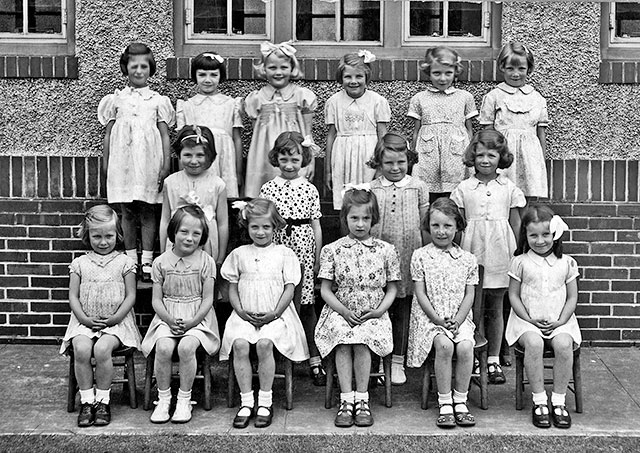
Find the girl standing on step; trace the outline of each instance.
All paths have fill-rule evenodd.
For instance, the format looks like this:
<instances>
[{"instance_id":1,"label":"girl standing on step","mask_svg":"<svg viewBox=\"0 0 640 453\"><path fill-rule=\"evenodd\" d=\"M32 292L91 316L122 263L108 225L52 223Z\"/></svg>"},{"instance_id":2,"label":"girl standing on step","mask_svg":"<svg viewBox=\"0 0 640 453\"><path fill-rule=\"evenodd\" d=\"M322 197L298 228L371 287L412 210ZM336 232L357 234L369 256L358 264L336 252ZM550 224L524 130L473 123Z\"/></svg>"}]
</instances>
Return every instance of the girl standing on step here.
<instances>
[{"instance_id":1,"label":"girl standing on step","mask_svg":"<svg viewBox=\"0 0 640 453\"><path fill-rule=\"evenodd\" d=\"M251 418L255 416L254 426L260 428L270 426L273 416L272 386L275 372L274 346L284 357L296 362L306 361L309 357L304 330L293 303L294 290L301 278L300 264L293 250L283 245L276 245L273 240L274 233L287 225L272 201L257 197L249 202L236 201L232 208L240 210L238 221L248 232L253 244L238 247L231 252L222 266L221 275L230 283L229 296L233 311L226 324L219 360L228 360L232 350L235 374L240 390L241 406L233 421L234 428L246 428ZM260 386L257 411L252 388L252 367L250 359L250 345L255 345L258 358L258 370Z\"/></svg>"},{"instance_id":2,"label":"girl standing on step","mask_svg":"<svg viewBox=\"0 0 640 453\"><path fill-rule=\"evenodd\" d=\"M565 406L566 391L572 373L574 345L580 345L582 337L575 313L578 292L577 281L579 274L576 260L562 252L562 234L569 229L565 222L547 206L535 205L527 208L523 213L518 246L509 268L510 283L509 296L512 307L505 333L506 339L510 346L518 342L525 350L524 367L531 386L533 399L532 420L535 427L548 428L552 423L559 428L570 428L571 418ZM555 357L553 372L554 379L551 397L552 410L549 414L547 395L544 388L543 352L546 347L552 347Z\"/></svg>"},{"instance_id":3,"label":"girl standing on step","mask_svg":"<svg viewBox=\"0 0 640 453\"><path fill-rule=\"evenodd\" d=\"M216 267L213 258L201 248L208 240L209 228L205 214L201 208L195 205L189 205L177 209L168 224L168 238L174 246L154 260L152 274L153 282L152 305L156 313L142 343L142 351L146 357L155 349L155 361L154 366L158 390L158 402L150 418L151 423L165 423L170 420L174 423L187 423L192 417L191 391L197 368L196 351L200 346L211 356L218 351L220 343L217 320L213 306L214 286L216 275ZM174 413L170 418L172 358L176 349L179 357L179 368L180 384Z\"/></svg>"},{"instance_id":4,"label":"girl standing on step","mask_svg":"<svg viewBox=\"0 0 640 453\"><path fill-rule=\"evenodd\" d=\"M69 299L71 317L59 352L65 353L69 347L73 348L75 374L78 383L81 405L77 423L79 427L108 425L111 419L110 404L110 389L114 374L112 358L113 351L122 346L140 349L140 334L136 325L133 310L136 294L136 263L120 251L123 240L123 233L116 213L108 205L98 205L89 209L84 216L79 233L84 245L91 248L90 252L73 260L70 266ZM95 379L96 389L94 394L94 375L91 361L92 355L95 359Z\"/></svg>"},{"instance_id":5,"label":"girl standing on step","mask_svg":"<svg viewBox=\"0 0 640 453\"><path fill-rule=\"evenodd\" d=\"M431 350L435 348L435 370L438 393L439 415L435 424L442 428L452 428L456 426L475 426L475 419L467 407L467 398L473 363L475 342L474 337L475 326L472 320L471 310L474 300L475 287L478 283L478 268L476 258L453 242L456 233L464 231L466 222L452 199L442 197L431 204L422 227L429 232L433 242L414 252L411 263L411 271L414 282L414 295L411 312L407 364L411 367L421 367ZM455 351L456 356L455 383L452 396L451 390L452 372L452 359Z\"/></svg>"},{"instance_id":6,"label":"girl standing on step","mask_svg":"<svg viewBox=\"0 0 640 453\"><path fill-rule=\"evenodd\" d=\"M382 357L392 354L393 346L392 326L387 312L394 300L397 292L397 282L401 279L398 255L393 245L371 236L371 228L380 220L377 198L367 185L347 186L340 213L341 227L348 232L346 236L322 248L319 276L321 282L321 294L326 304L321 313L315 332L316 345L324 358L335 350L336 367L340 384L340 405L334 424L339 427L360 426L372 426L373 420L369 404L368 384L371 367L371 352ZM355 376L355 392L352 380Z\"/></svg>"}]
</instances>

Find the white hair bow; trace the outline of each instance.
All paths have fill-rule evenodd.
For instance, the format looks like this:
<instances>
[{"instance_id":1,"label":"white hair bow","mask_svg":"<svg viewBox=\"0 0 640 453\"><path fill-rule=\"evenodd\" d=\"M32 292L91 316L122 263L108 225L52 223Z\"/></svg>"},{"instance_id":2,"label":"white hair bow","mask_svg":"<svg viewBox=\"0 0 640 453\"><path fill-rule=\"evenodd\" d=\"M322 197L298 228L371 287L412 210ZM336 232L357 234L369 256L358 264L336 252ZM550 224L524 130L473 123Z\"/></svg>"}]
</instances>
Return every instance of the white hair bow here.
<instances>
[{"instance_id":1,"label":"white hair bow","mask_svg":"<svg viewBox=\"0 0 640 453\"><path fill-rule=\"evenodd\" d=\"M549 223L550 232L553 234L553 241L560 239L564 232L569 230L568 226L559 215L554 215L551 219Z\"/></svg>"},{"instance_id":2,"label":"white hair bow","mask_svg":"<svg viewBox=\"0 0 640 453\"><path fill-rule=\"evenodd\" d=\"M358 56L363 58L364 63L368 64L374 61L376 61L376 56L371 52L367 50L359 50L357 54Z\"/></svg>"},{"instance_id":3,"label":"white hair bow","mask_svg":"<svg viewBox=\"0 0 640 453\"><path fill-rule=\"evenodd\" d=\"M302 147L306 147L310 149L311 152L314 157L318 154L321 149L314 141L312 136L307 134L304 138L303 142L301 144Z\"/></svg>"},{"instance_id":4,"label":"white hair bow","mask_svg":"<svg viewBox=\"0 0 640 453\"><path fill-rule=\"evenodd\" d=\"M341 192L341 196L344 197L345 193L351 190L361 190L369 192L371 191L371 187L369 183L364 183L358 184L349 183L345 184Z\"/></svg>"},{"instance_id":5,"label":"white hair bow","mask_svg":"<svg viewBox=\"0 0 640 453\"><path fill-rule=\"evenodd\" d=\"M224 60L220 55L211 53L204 53L203 56L217 61L219 64L223 64Z\"/></svg>"},{"instance_id":6,"label":"white hair bow","mask_svg":"<svg viewBox=\"0 0 640 453\"><path fill-rule=\"evenodd\" d=\"M234 209L238 209L243 219L247 220L246 219L245 209L247 205L247 201L237 200L232 203L231 207Z\"/></svg>"},{"instance_id":7,"label":"white hair bow","mask_svg":"<svg viewBox=\"0 0 640 453\"><path fill-rule=\"evenodd\" d=\"M268 41L263 41L260 46L260 51L265 59L272 53L278 50L288 57L292 57L298 51L292 46L293 41L288 41L277 44L274 44Z\"/></svg>"}]
</instances>

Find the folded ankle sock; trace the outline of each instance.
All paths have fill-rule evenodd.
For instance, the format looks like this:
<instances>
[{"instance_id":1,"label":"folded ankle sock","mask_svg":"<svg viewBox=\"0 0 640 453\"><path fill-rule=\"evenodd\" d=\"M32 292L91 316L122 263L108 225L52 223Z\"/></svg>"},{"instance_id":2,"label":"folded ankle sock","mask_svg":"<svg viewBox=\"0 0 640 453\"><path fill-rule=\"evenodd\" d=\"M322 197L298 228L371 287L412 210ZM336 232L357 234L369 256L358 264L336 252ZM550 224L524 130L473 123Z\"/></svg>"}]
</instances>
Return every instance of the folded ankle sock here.
<instances>
[{"instance_id":1,"label":"folded ankle sock","mask_svg":"<svg viewBox=\"0 0 640 453\"><path fill-rule=\"evenodd\" d=\"M488 364L493 364L493 363L497 364L501 363L500 362L499 356L488 356L488 361L487 359Z\"/></svg>"},{"instance_id":2,"label":"folded ankle sock","mask_svg":"<svg viewBox=\"0 0 640 453\"><path fill-rule=\"evenodd\" d=\"M553 392L552 391L551 398L551 402L552 406L563 406L565 405L566 397L566 393L561 394Z\"/></svg>"},{"instance_id":3,"label":"folded ankle sock","mask_svg":"<svg viewBox=\"0 0 640 453\"><path fill-rule=\"evenodd\" d=\"M144 250L142 251L141 262L143 264L148 264L152 263L153 259L153 251Z\"/></svg>"},{"instance_id":4,"label":"folded ankle sock","mask_svg":"<svg viewBox=\"0 0 640 453\"><path fill-rule=\"evenodd\" d=\"M158 400L170 400L171 398L171 389L169 388L165 390L158 389Z\"/></svg>"},{"instance_id":5,"label":"folded ankle sock","mask_svg":"<svg viewBox=\"0 0 640 453\"><path fill-rule=\"evenodd\" d=\"M245 393L240 393L241 401L241 408L238 413L238 415L245 416L250 416L251 412L255 404L254 394L253 390ZM246 409L247 407L252 409Z\"/></svg>"},{"instance_id":6,"label":"folded ankle sock","mask_svg":"<svg viewBox=\"0 0 640 453\"><path fill-rule=\"evenodd\" d=\"M80 396L81 404L93 404L95 401L95 397L94 390L95 389L92 388L84 390L79 390Z\"/></svg>"},{"instance_id":7,"label":"folded ankle sock","mask_svg":"<svg viewBox=\"0 0 640 453\"><path fill-rule=\"evenodd\" d=\"M466 404L467 399L468 395L468 392L460 392L454 389L453 391L453 395L452 399L454 404Z\"/></svg>"},{"instance_id":8,"label":"folded ankle sock","mask_svg":"<svg viewBox=\"0 0 640 453\"><path fill-rule=\"evenodd\" d=\"M110 389L103 390L101 389L96 389L96 393L95 397L97 402L101 402L105 404L109 404L110 402Z\"/></svg>"},{"instance_id":9,"label":"folded ankle sock","mask_svg":"<svg viewBox=\"0 0 640 453\"><path fill-rule=\"evenodd\" d=\"M309 359L309 364L311 368L315 367L316 366L320 366L321 364L321 357L319 356L314 356Z\"/></svg>"},{"instance_id":10,"label":"folded ankle sock","mask_svg":"<svg viewBox=\"0 0 640 453\"><path fill-rule=\"evenodd\" d=\"M538 393L536 393L532 392L532 397L534 406L535 405L546 405L548 401L547 395L545 391Z\"/></svg>"},{"instance_id":11,"label":"folded ankle sock","mask_svg":"<svg viewBox=\"0 0 640 453\"><path fill-rule=\"evenodd\" d=\"M405 357L402 355L392 355L392 363L394 364L398 364L404 366L404 361Z\"/></svg>"},{"instance_id":12,"label":"folded ankle sock","mask_svg":"<svg viewBox=\"0 0 640 453\"><path fill-rule=\"evenodd\" d=\"M356 391L354 396L356 402L363 401L368 402L369 400L369 392L360 392Z\"/></svg>"},{"instance_id":13,"label":"folded ankle sock","mask_svg":"<svg viewBox=\"0 0 640 453\"><path fill-rule=\"evenodd\" d=\"M136 264L138 263L138 259L137 250L135 249L129 249L125 251L126 255L132 259L133 259Z\"/></svg>"},{"instance_id":14,"label":"folded ankle sock","mask_svg":"<svg viewBox=\"0 0 640 453\"><path fill-rule=\"evenodd\" d=\"M259 390L258 395L258 406L265 407L271 407L273 403L272 402L273 391L272 390L268 391Z\"/></svg>"},{"instance_id":15,"label":"folded ankle sock","mask_svg":"<svg viewBox=\"0 0 640 453\"><path fill-rule=\"evenodd\" d=\"M177 398L180 399L188 399L190 402L191 398L191 394L192 394L191 390L187 391L182 391L184 390L180 389L179 388Z\"/></svg>"},{"instance_id":16,"label":"folded ankle sock","mask_svg":"<svg viewBox=\"0 0 640 453\"><path fill-rule=\"evenodd\" d=\"M344 401L351 403L354 403L355 399L355 393L357 392L352 391L350 392L341 392L340 397L341 402Z\"/></svg>"},{"instance_id":17,"label":"folded ankle sock","mask_svg":"<svg viewBox=\"0 0 640 453\"><path fill-rule=\"evenodd\" d=\"M453 403L452 393L438 393L438 404L441 406L446 404L447 405L452 405ZM440 408L440 413L443 414L449 414L453 413L453 408L450 406L447 406Z\"/></svg>"}]
</instances>

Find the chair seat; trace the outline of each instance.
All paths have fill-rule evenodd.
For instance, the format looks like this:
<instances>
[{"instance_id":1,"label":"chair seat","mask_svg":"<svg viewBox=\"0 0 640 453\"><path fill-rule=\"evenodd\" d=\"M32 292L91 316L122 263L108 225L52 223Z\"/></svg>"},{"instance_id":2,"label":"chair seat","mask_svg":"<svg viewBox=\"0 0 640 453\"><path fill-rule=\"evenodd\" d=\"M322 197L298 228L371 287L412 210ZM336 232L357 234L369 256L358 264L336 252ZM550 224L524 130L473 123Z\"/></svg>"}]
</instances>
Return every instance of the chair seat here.
<instances>
[{"instance_id":1,"label":"chair seat","mask_svg":"<svg viewBox=\"0 0 640 453\"><path fill-rule=\"evenodd\" d=\"M480 332L476 331L475 333L474 331L474 337L475 343L474 350L478 351L479 350L488 346L488 342L487 340Z\"/></svg>"}]
</instances>

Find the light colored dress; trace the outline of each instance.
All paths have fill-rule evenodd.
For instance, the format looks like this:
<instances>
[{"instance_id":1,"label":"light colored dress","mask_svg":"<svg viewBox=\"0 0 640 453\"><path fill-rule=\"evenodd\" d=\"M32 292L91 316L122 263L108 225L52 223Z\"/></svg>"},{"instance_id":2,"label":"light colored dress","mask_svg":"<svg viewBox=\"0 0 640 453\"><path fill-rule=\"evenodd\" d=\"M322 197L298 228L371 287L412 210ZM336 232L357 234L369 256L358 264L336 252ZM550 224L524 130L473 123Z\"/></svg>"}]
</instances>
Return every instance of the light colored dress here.
<instances>
[{"instance_id":1,"label":"light colored dress","mask_svg":"<svg viewBox=\"0 0 640 453\"><path fill-rule=\"evenodd\" d=\"M335 295L342 304L357 315L361 315L365 310L376 309L384 298L384 288L388 282L397 281L401 278L397 251L393 245L372 237L363 242L346 236L322 248L319 278L333 281L336 287ZM374 354L384 357L393 351L392 327L387 311L381 317L369 319L359 325L351 327L343 317L326 304L322 310L315 331L315 341L321 355L326 358L337 345L350 344L366 344Z\"/></svg>"},{"instance_id":2,"label":"light colored dress","mask_svg":"<svg viewBox=\"0 0 640 453\"><path fill-rule=\"evenodd\" d=\"M464 152L470 141L468 132L465 126L465 121L479 115L473 97L469 92L451 87L442 92L429 85L426 90L415 94L410 101L407 116L421 121L421 125L416 143L416 151L418 155L418 160L413 169L412 175L421 179L426 182L430 192L438 193L450 192L463 180L469 175L469 170L463 163Z\"/></svg>"},{"instance_id":3,"label":"light colored dress","mask_svg":"<svg viewBox=\"0 0 640 453\"><path fill-rule=\"evenodd\" d=\"M514 156L514 160L511 166L502 172L508 177L529 197L548 197L547 173L544 154L537 133L537 126L547 126L549 122L546 99L530 85L525 85L519 88L513 87L503 82L484 97L480 113L480 125L491 125L505 136L510 150Z\"/></svg>"},{"instance_id":4,"label":"light colored dress","mask_svg":"<svg viewBox=\"0 0 640 453\"><path fill-rule=\"evenodd\" d=\"M125 297L125 288L124 277L137 269L133 260L120 252L114 251L106 255L101 255L92 251L84 255L74 259L69 267L71 273L76 274L80 278L79 299L83 312L89 317L108 317L117 312ZM119 324L96 331L80 323L73 311L63 339L60 353L64 354L71 345L71 340L78 335L83 335L90 338L99 338L104 334L115 335L123 346L139 348L141 337L136 325L133 308L125 316Z\"/></svg>"},{"instance_id":5,"label":"light colored dress","mask_svg":"<svg viewBox=\"0 0 640 453\"><path fill-rule=\"evenodd\" d=\"M172 317L187 320L193 319L199 309L202 302L203 287L205 282L216 278L216 267L213 258L202 250L198 249L191 255L184 257L177 256L172 250L168 250L153 261L152 278L153 282L161 285L164 307ZM188 330L183 336L192 336L198 339L201 345L208 354L214 354L218 351L220 344L218 325L215 312L212 307L199 324ZM156 314L151 322L142 344L142 351L146 357L151 353L158 339L163 338L174 338L178 339L183 337L172 333L169 326Z\"/></svg>"},{"instance_id":6,"label":"light colored dress","mask_svg":"<svg viewBox=\"0 0 640 453\"><path fill-rule=\"evenodd\" d=\"M266 247L258 247L252 244L239 247L233 250L226 259L221 269L221 275L231 283L237 283L240 301L244 310L259 313L263 313L274 310L277 306L286 284L298 284L301 277L299 261L292 250L282 245L272 244ZM261 327L256 327L244 320L234 311L227 320L220 352L220 360L228 360L235 339L243 339L254 345L261 339L270 339L281 354L293 361L300 362L310 358L304 330L293 303L290 303L279 318Z\"/></svg>"},{"instance_id":7,"label":"light colored dress","mask_svg":"<svg viewBox=\"0 0 640 453\"><path fill-rule=\"evenodd\" d=\"M165 179L164 188L170 206L171 216L180 208L189 205L195 204L201 207L205 214L209 228L209 235L207 243L202 248L217 261L219 251L218 230L216 212L220 194L225 190L225 182L209 168L197 177L192 177L183 170L172 174ZM167 251L172 248L171 242L167 239ZM226 250L221 252L226 253Z\"/></svg>"},{"instance_id":8,"label":"light colored dress","mask_svg":"<svg viewBox=\"0 0 640 453\"><path fill-rule=\"evenodd\" d=\"M410 265L413 252L422 246L421 221L427 211L429 203L429 192L425 183L417 178L407 175L401 181L394 183L381 176L371 182L371 190L376 196L378 203L380 215L379 221L372 229L372 235L394 245L399 253L400 263L401 279L398 283L398 289L397 298L403 298L413 294L413 281L411 277Z\"/></svg>"},{"instance_id":9,"label":"light colored dress","mask_svg":"<svg viewBox=\"0 0 640 453\"><path fill-rule=\"evenodd\" d=\"M376 170L366 165L373 155L378 140L377 131L377 123L388 123L391 118L390 106L385 98L377 93L367 89L360 98L353 99L343 90L333 95L325 103L325 124L335 126L337 134L332 148L331 159L334 209L339 210L342 205L342 197L341 192L345 183L358 184L371 181L374 177Z\"/></svg>"},{"instance_id":10,"label":"light colored dress","mask_svg":"<svg viewBox=\"0 0 640 453\"><path fill-rule=\"evenodd\" d=\"M285 88L278 90L267 84L260 89L252 92L246 97L244 104L244 110L248 117L255 121L252 138L247 156L245 184L245 197L256 197L263 184L278 175L278 169L270 164L268 158L268 153L272 149L276 139L284 131L296 131L305 135L303 115L313 113L317 105L316 95L310 90L290 82ZM302 169L300 176L306 175L306 169Z\"/></svg>"},{"instance_id":11,"label":"light colored dress","mask_svg":"<svg viewBox=\"0 0 640 453\"><path fill-rule=\"evenodd\" d=\"M520 298L531 318L552 321L558 320L566 302L567 296L566 285L578 277L579 273L576 261L568 255L564 254L558 259L553 253L546 257L541 257L530 249L527 253L514 257L511 262L508 275L521 283ZM572 314L567 323L557 328L548 336L543 335L539 328L517 316L512 308L505 331L505 338L509 345L514 345L525 332L534 332L546 339L552 338L561 333L570 335L578 346L582 340L580 329L575 314Z\"/></svg>"},{"instance_id":12,"label":"light colored dress","mask_svg":"<svg viewBox=\"0 0 640 453\"><path fill-rule=\"evenodd\" d=\"M301 299L301 304L314 304L314 267L316 258L316 246L314 233L310 224L310 220L317 220L321 217L319 193L315 186L302 177L289 181L277 175L273 180L269 181L262 186L259 196L273 201L278 211L288 224L283 230L276 231L273 239L276 244L282 244L293 250L303 267Z\"/></svg>"},{"instance_id":13,"label":"light colored dress","mask_svg":"<svg viewBox=\"0 0 640 453\"><path fill-rule=\"evenodd\" d=\"M98 119L102 125L107 125L110 121L115 120L110 137L107 183L107 195L109 203L129 203L135 200L155 204L162 203L162 197L158 190L158 177L163 165L163 152L160 132L157 126L157 122L165 122L169 128L175 123L175 112L168 97L163 96L147 87L139 88L128 87L122 90L106 96L100 102L98 108Z\"/></svg>"},{"instance_id":14,"label":"light colored dress","mask_svg":"<svg viewBox=\"0 0 640 453\"><path fill-rule=\"evenodd\" d=\"M233 128L243 128L241 114L242 98L233 98L224 94L218 93L213 95L197 94L187 100L178 100L176 106L176 112L177 130L181 129L186 125L192 125L205 126L210 129L214 137L215 148L217 156L211 167L214 173L222 178L226 185L228 197L239 197L236 164L236 151L233 139Z\"/></svg>"},{"instance_id":15,"label":"light colored dress","mask_svg":"<svg viewBox=\"0 0 640 453\"><path fill-rule=\"evenodd\" d=\"M441 317L455 317L463 301L467 285L478 285L478 268L476 258L456 245L445 251L436 247L431 243L415 252L412 258L411 269L413 280L417 282L424 282L427 296L436 313ZM407 367L421 367L432 348L435 337L439 334L443 334L456 343L466 340L475 345L474 335L475 327L472 318L472 309L467 315L464 321L459 327L458 334L454 337L450 331L441 326L435 325L427 316L414 294L412 303L407 354Z\"/></svg>"},{"instance_id":16,"label":"light colored dress","mask_svg":"<svg viewBox=\"0 0 640 453\"><path fill-rule=\"evenodd\" d=\"M467 222L467 226L462 236L461 247L475 255L479 264L484 266L483 288L507 288L509 284L509 278L507 274L510 260L516 248L516 241L514 233L509 223L510 209L519 208L526 206L526 200L521 190L509 179L500 173L497 178L485 184L473 176L463 182L452 192L450 197L460 208L464 209Z\"/></svg>"}]
</instances>

